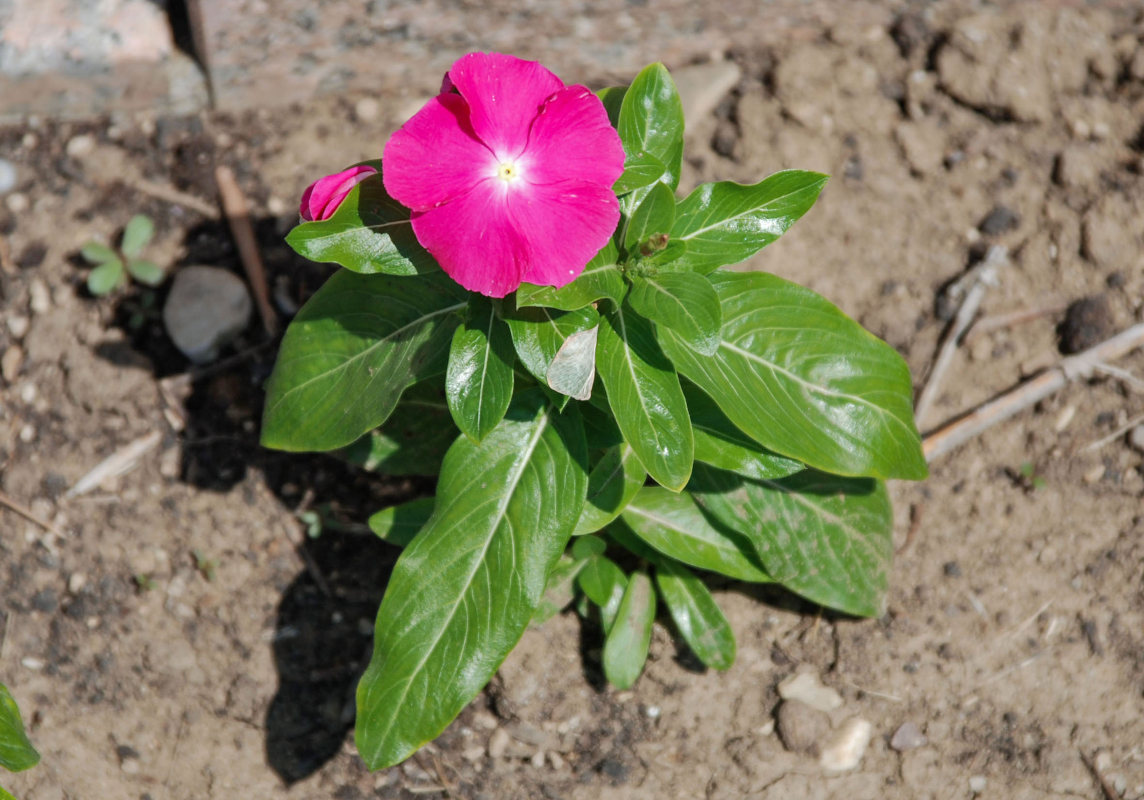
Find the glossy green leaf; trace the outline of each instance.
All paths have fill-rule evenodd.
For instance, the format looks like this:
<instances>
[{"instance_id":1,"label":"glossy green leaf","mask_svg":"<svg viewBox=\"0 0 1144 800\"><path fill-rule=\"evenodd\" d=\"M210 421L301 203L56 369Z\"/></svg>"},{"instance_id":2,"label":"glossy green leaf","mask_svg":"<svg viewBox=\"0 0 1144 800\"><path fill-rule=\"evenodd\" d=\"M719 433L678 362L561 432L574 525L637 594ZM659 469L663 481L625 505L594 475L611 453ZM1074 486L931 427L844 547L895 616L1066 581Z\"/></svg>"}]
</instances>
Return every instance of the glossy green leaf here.
<instances>
[{"instance_id":1,"label":"glossy green leaf","mask_svg":"<svg viewBox=\"0 0 1144 800\"><path fill-rule=\"evenodd\" d=\"M563 611L574 600L574 589L576 577L586 563L566 555L561 555L557 563L550 572L542 598L531 619L531 624L539 625Z\"/></svg>"},{"instance_id":2,"label":"glossy green leaf","mask_svg":"<svg viewBox=\"0 0 1144 800\"><path fill-rule=\"evenodd\" d=\"M729 182L710 183L699 186L679 204L671 239L686 242L687 250L673 266L704 273L725 265L735 264L749 257L779 237L813 205L828 177L822 174L795 170L777 172L756 185L745 185Z\"/></svg>"},{"instance_id":3,"label":"glossy green leaf","mask_svg":"<svg viewBox=\"0 0 1144 800\"><path fill-rule=\"evenodd\" d=\"M475 441L483 439L502 419L512 398L514 357L512 337L506 324L500 319L488 298L473 294L470 299L467 320L453 333L445 384L447 401L454 421L460 430Z\"/></svg>"},{"instance_id":4,"label":"glossy green leaf","mask_svg":"<svg viewBox=\"0 0 1144 800\"><path fill-rule=\"evenodd\" d=\"M15 700L4 685L0 683L0 767L14 772L29 769L40 761L40 756L31 743L26 734L20 712Z\"/></svg>"},{"instance_id":5,"label":"glossy green leaf","mask_svg":"<svg viewBox=\"0 0 1144 800\"><path fill-rule=\"evenodd\" d=\"M594 308L588 307L566 312L540 307L519 308L506 318L517 356L525 369L543 384L547 385L548 370L554 359L569 337L595 328L599 322L599 314Z\"/></svg>"},{"instance_id":6,"label":"glossy green leaf","mask_svg":"<svg viewBox=\"0 0 1144 800\"><path fill-rule=\"evenodd\" d=\"M141 260L132 260L127 262L127 270L135 280L145 285L154 287L162 283L166 277L165 272L157 265L151 261Z\"/></svg>"},{"instance_id":7,"label":"glossy green leaf","mask_svg":"<svg viewBox=\"0 0 1144 800\"><path fill-rule=\"evenodd\" d=\"M602 622L605 633L609 631L613 625L628 582L627 578L623 572L613 561L602 555L597 555L587 560L577 577L577 584L587 597L600 608Z\"/></svg>"},{"instance_id":8,"label":"glossy green leaf","mask_svg":"<svg viewBox=\"0 0 1144 800\"><path fill-rule=\"evenodd\" d=\"M600 530L617 517L646 480L647 474L630 444L624 443L609 448L590 471L586 503L573 534L584 535Z\"/></svg>"},{"instance_id":9,"label":"glossy green leaf","mask_svg":"<svg viewBox=\"0 0 1144 800\"><path fill-rule=\"evenodd\" d=\"M388 195L380 172L354 187L329 219L301 223L287 235L286 242L299 254L313 261L335 263L357 273L407 276L440 270L436 262L420 244L413 232L410 220L410 211Z\"/></svg>"},{"instance_id":10,"label":"glossy green leaf","mask_svg":"<svg viewBox=\"0 0 1144 800\"><path fill-rule=\"evenodd\" d=\"M809 469L782 480L756 481L697 464L695 479L690 487L698 503L720 523L734 527L753 543L757 556L774 579L792 591L826 607L860 616L879 616L885 611L885 599L892 556L892 513L883 483L870 479L844 478Z\"/></svg>"},{"instance_id":11,"label":"glossy green leaf","mask_svg":"<svg viewBox=\"0 0 1144 800\"><path fill-rule=\"evenodd\" d=\"M675 220L675 199L671 188L662 183L657 183L650 187L640 203L634 210L624 229L624 246L629 255L637 255L649 256L666 245Z\"/></svg>"},{"instance_id":12,"label":"glossy green leaf","mask_svg":"<svg viewBox=\"0 0 1144 800\"><path fill-rule=\"evenodd\" d=\"M500 425L479 444L460 436L444 458L433 516L398 559L378 613L372 660L358 687L357 748L371 770L397 764L439 734L485 685L522 634L542 598L548 576L566 545L582 507L587 488L586 451L583 430L575 408L561 415L551 410L538 391L519 394Z\"/></svg>"},{"instance_id":13,"label":"glossy green leaf","mask_svg":"<svg viewBox=\"0 0 1144 800\"><path fill-rule=\"evenodd\" d=\"M284 336L273 373L268 383L262 437L263 446L289 451L328 450L344 447L386 420L407 386L444 371L450 342L468 293L441 272L411 277L367 276L344 270L334 274L297 314Z\"/></svg>"},{"instance_id":14,"label":"glossy green leaf","mask_svg":"<svg viewBox=\"0 0 1144 800\"><path fill-rule=\"evenodd\" d=\"M638 571L629 578L613 624L608 630L603 650L603 668L607 680L619 689L628 689L635 683L642 671L647 658L656 608L656 597L650 580L644 572Z\"/></svg>"},{"instance_id":15,"label":"glossy green leaf","mask_svg":"<svg viewBox=\"0 0 1144 800\"><path fill-rule=\"evenodd\" d=\"M689 382L684 382L683 389L691 416L695 440L695 459L717 467L749 477L764 479L774 479L788 476L805 469L805 465L798 461L784 457L765 449L733 425L727 417L709 397Z\"/></svg>"},{"instance_id":16,"label":"glossy green leaf","mask_svg":"<svg viewBox=\"0 0 1144 800\"><path fill-rule=\"evenodd\" d=\"M658 487L648 487L641 489L620 515L632 532L657 552L691 566L722 574L735 579L750 582L769 582L773 579L755 553L753 543L737 526L718 525L707 517L688 493L675 494Z\"/></svg>"},{"instance_id":17,"label":"glossy green leaf","mask_svg":"<svg viewBox=\"0 0 1144 800\"><path fill-rule=\"evenodd\" d=\"M434 508L434 497L425 497L383 509L370 516L368 523L371 530L380 538L390 544L400 547L407 546L428 521Z\"/></svg>"},{"instance_id":18,"label":"glossy green leaf","mask_svg":"<svg viewBox=\"0 0 1144 800\"><path fill-rule=\"evenodd\" d=\"M546 376L546 386L559 393L584 402L590 398L595 376L595 354L598 338L598 325L584 331L576 332L567 337L549 364Z\"/></svg>"},{"instance_id":19,"label":"glossy green leaf","mask_svg":"<svg viewBox=\"0 0 1144 800\"><path fill-rule=\"evenodd\" d=\"M135 259L152 239L154 232L154 222L148 217L142 214L133 216L125 226L121 242L121 249L124 256L130 260Z\"/></svg>"},{"instance_id":20,"label":"glossy green leaf","mask_svg":"<svg viewBox=\"0 0 1144 800\"><path fill-rule=\"evenodd\" d=\"M670 329L661 330L661 343L678 370L712 398L733 424L764 447L822 470L840 475L920 479L928 474L912 412L912 386L908 367L897 353L814 292L765 273L718 273L709 276L722 302L724 321L719 349L714 356L704 356L691 349Z\"/></svg>"},{"instance_id":21,"label":"glossy green leaf","mask_svg":"<svg viewBox=\"0 0 1144 800\"><path fill-rule=\"evenodd\" d=\"M623 443L623 437L616 423L603 391L598 391L593 394L592 398L581 406L581 413L584 420L586 435L590 451L602 451Z\"/></svg>"},{"instance_id":22,"label":"glossy green leaf","mask_svg":"<svg viewBox=\"0 0 1144 800\"><path fill-rule=\"evenodd\" d=\"M661 596L680 634L692 651L705 665L718 670L726 670L733 664L736 653L736 641L730 624L702 580L684 566L671 559L662 559L656 563L655 580Z\"/></svg>"},{"instance_id":23,"label":"glossy green leaf","mask_svg":"<svg viewBox=\"0 0 1144 800\"><path fill-rule=\"evenodd\" d=\"M395 476L412 475L436 475L439 471L442 459L459 432L454 424L443 393L443 387L431 380L411 387L402 395L397 407L381 427L358 439L341 452L342 458L369 471Z\"/></svg>"},{"instance_id":24,"label":"glossy green leaf","mask_svg":"<svg viewBox=\"0 0 1144 800\"><path fill-rule=\"evenodd\" d=\"M0 800L17 800L13 796L6 791L3 787L0 787Z\"/></svg>"},{"instance_id":25,"label":"glossy green leaf","mask_svg":"<svg viewBox=\"0 0 1144 800\"><path fill-rule=\"evenodd\" d=\"M674 83L667 69L659 62L645 68L639 73L623 96L617 122L617 129L627 154L634 155L643 153L654 157L664 165L665 172L661 179L673 191L678 185L682 160L684 125L683 108Z\"/></svg>"},{"instance_id":26,"label":"glossy green leaf","mask_svg":"<svg viewBox=\"0 0 1144 800\"><path fill-rule=\"evenodd\" d=\"M676 491L685 486L691 471L694 445L689 415L677 374L657 343L649 322L623 306L610 311L601 322L597 355L597 369L606 389L609 403L621 432L648 473L660 484Z\"/></svg>"},{"instance_id":27,"label":"glossy green leaf","mask_svg":"<svg viewBox=\"0 0 1144 800\"><path fill-rule=\"evenodd\" d=\"M596 92L604 106L612 127L618 127L619 116L624 97L628 89L628 86L614 86L601 89Z\"/></svg>"},{"instance_id":28,"label":"glossy green leaf","mask_svg":"<svg viewBox=\"0 0 1144 800\"><path fill-rule=\"evenodd\" d=\"M97 297L105 296L124 284L126 277L123 264L117 257L103 263L91 270L87 278L87 286L90 293Z\"/></svg>"},{"instance_id":29,"label":"glossy green leaf","mask_svg":"<svg viewBox=\"0 0 1144 800\"><path fill-rule=\"evenodd\" d=\"M569 311L579 310L599 300L608 299L618 303L623 299L626 289L618 262L620 253L610 240L585 267L580 276L570 283L558 289L550 286L540 286L522 283L515 294L517 308L543 307Z\"/></svg>"},{"instance_id":30,"label":"glossy green leaf","mask_svg":"<svg viewBox=\"0 0 1144 800\"><path fill-rule=\"evenodd\" d=\"M612 187L615 194L622 195L637 189L654 184L666 173L666 167L657 157L645 152L638 152L626 155L624 163L624 171Z\"/></svg>"},{"instance_id":31,"label":"glossy green leaf","mask_svg":"<svg viewBox=\"0 0 1144 800\"><path fill-rule=\"evenodd\" d=\"M601 555L607 550L607 542L599 536L585 535L574 539L571 549L572 557L581 560L585 560L597 555Z\"/></svg>"},{"instance_id":32,"label":"glossy green leaf","mask_svg":"<svg viewBox=\"0 0 1144 800\"><path fill-rule=\"evenodd\" d=\"M115 260L119 261L119 255L111 248L99 242L90 242L82 246L80 253L81 257L90 264L97 265Z\"/></svg>"},{"instance_id":33,"label":"glossy green leaf","mask_svg":"<svg viewBox=\"0 0 1144 800\"><path fill-rule=\"evenodd\" d=\"M635 311L662 326L671 329L691 348L704 355L712 355L717 351L721 336L722 316L720 300L710 282L703 275L687 272L664 272L633 279L628 301Z\"/></svg>"}]
</instances>

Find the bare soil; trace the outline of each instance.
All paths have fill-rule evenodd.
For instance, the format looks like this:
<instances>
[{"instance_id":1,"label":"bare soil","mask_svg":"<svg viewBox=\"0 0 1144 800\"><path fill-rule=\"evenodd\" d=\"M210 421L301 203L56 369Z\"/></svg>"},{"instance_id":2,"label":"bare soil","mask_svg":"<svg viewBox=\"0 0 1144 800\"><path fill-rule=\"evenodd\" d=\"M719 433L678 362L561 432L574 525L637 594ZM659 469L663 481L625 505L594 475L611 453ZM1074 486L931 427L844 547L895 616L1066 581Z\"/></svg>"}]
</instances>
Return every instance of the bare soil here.
<instances>
[{"instance_id":1,"label":"bare soil","mask_svg":"<svg viewBox=\"0 0 1144 800\"><path fill-rule=\"evenodd\" d=\"M280 240L295 220L294 201L311 178L372 155L420 101L380 95L380 116L362 121L351 97L281 111L166 119L143 115L81 123L34 122L0 130L0 153L18 166L26 209L8 195L0 206L0 357L0 489L52 525L52 531L0 510L0 679L19 697L43 763L7 781L26 800L106 798L771 798L1144 798L1144 483L1142 457L1117 430L1144 411L1144 352L1115 364L1136 379L1108 374L1072 386L935 463L928 482L895 485L897 559L887 615L877 620L840 619L775 590L726 583L716 592L739 637L738 663L724 674L709 673L657 623L648 670L631 692L606 688L599 670L601 635L569 612L528 633L488 689L435 744L401 767L370 775L352 749L353 684L368 658L373 614L397 552L361 531L368 512L432 489L429 484L365 476L329 457L281 455L256 446L262 386L275 352L256 319L224 360L172 394L160 382L190 369L166 338L156 312L163 295L137 289L109 301L87 297L77 251L91 237L111 239L133 213L150 213L160 232L150 254L162 265L208 263L241 271L228 231L216 221L138 190L145 180L214 201L213 166L230 164L257 212L259 237L279 307L302 303L328 271L296 259ZM997 242L1013 255L983 304L985 317L1035 309L1032 319L971 336L959 353L925 429L970 409L1073 349L1141 320L1144 283L1144 19L1125 5L1038 4L977 11L958 4L818 6L780 34L735 30L730 53L743 77L709 116L691 123L686 182L756 179L785 166L822 170L834 176L814 211L750 263L819 290L903 353L921 385L951 311L943 290ZM852 716L870 721L875 736L856 770L827 774L812 754L788 751L775 731L778 681L806 669L840 692L845 703L815 728L820 743ZM156 431L160 438L135 469L78 498L66 493L85 472L120 447ZM889 741L903 723L916 724L926 744L900 752ZM320 509L328 525L311 539L297 512ZM563 76L602 85L606 75ZM1065 306L1095 297L1068 317Z\"/></svg>"}]
</instances>

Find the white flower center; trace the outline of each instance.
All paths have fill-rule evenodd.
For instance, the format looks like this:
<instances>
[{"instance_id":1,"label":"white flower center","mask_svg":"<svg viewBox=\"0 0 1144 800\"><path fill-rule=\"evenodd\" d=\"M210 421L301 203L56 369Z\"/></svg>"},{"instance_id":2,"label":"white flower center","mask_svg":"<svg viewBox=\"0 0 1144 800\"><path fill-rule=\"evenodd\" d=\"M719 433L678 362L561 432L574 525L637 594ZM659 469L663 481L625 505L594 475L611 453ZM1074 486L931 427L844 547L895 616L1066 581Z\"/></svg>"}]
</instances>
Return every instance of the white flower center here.
<instances>
[{"instance_id":1,"label":"white flower center","mask_svg":"<svg viewBox=\"0 0 1144 800\"><path fill-rule=\"evenodd\" d=\"M501 162L497 169L496 176L507 184L512 182L521 176L521 171L520 166L514 162Z\"/></svg>"}]
</instances>

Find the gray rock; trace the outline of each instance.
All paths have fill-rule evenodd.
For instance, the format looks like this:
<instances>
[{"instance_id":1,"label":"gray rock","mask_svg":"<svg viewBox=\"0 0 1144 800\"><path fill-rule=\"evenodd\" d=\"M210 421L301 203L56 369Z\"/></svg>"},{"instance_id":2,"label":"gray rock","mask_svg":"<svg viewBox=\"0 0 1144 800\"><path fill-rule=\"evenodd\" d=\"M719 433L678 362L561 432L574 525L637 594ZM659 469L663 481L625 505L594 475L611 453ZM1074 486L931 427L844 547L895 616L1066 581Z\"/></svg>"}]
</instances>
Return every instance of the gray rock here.
<instances>
[{"instance_id":1,"label":"gray rock","mask_svg":"<svg viewBox=\"0 0 1144 800\"><path fill-rule=\"evenodd\" d=\"M905 722L897 729L890 740L890 746L893 750L901 752L918 748L927 744L928 740L915 723L911 722Z\"/></svg>"},{"instance_id":2,"label":"gray rock","mask_svg":"<svg viewBox=\"0 0 1144 800\"><path fill-rule=\"evenodd\" d=\"M741 77L740 67L732 61L720 61L710 63L687 66L676 70L672 76L675 81L683 107L685 123L690 129L696 123L712 113L729 91L737 85Z\"/></svg>"},{"instance_id":3,"label":"gray rock","mask_svg":"<svg viewBox=\"0 0 1144 800\"><path fill-rule=\"evenodd\" d=\"M830 733L830 724L828 716L823 712L813 708L798 700L785 700L780 704L776 713L776 731L785 748L790 752L815 755L819 752L822 740Z\"/></svg>"},{"instance_id":4,"label":"gray rock","mask_svg":"<svg viewBox=\"0 0 1144 800\"><path fill-rule=\"evenodd\" d=\"M175 345L194 363L206 363L217 357L219 350L234 339L248 324L252 311L252 303L245 285L237 276L225 270L206 266L184 267L177 272L163 311L164 324Z\"/></svg>"},{"instance_id":5,"label":"gray rock","mask_svg":"<svg viewBox=\"0 0 1144 800\"><path fill-rule=\"evenodd\" d=\"M0 194L5 194L13 189L17 183L17 172L15 167L10 161L0 158Z\"/></svg>"}]
</instances>

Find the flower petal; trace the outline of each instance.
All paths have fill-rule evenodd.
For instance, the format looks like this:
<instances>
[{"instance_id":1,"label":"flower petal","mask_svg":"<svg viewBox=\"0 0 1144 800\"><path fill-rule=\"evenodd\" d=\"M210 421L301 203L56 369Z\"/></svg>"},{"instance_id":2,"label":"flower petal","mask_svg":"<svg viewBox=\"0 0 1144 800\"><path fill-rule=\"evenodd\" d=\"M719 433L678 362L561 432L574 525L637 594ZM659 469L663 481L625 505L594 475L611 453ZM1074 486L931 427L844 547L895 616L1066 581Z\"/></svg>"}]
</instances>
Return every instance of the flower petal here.
<instances>
[{"instance_id":1,"label":"flower petal","mask_svg":"<svg viewBox=\"0 0 1144 800\"><path fill-rule=\"evenodd\" d=\"M477 52L468 54L457 60L450 69L448 77L469 106L472 127L478 137L491 148L501 161L513 159L521 154L528 142L529 128L545 100L563 87L563 81L539 63L502 54Z\"/></svg>"},{"instance_id":2,"label":"flower petal","mask_svg":"<svg viewBox=\"0 0 1144 800\"><path fill-rule=\"evenodd\" d=\"M509 193L507 209L514 228L524 243L525 267L521 280L540 285L560 287L577 278L585 266L608 241L615 230L620 216L618 200L607 184L566 181L557 184L524 186Z\"/></svg>"},{"instance_id":3,"label":"flower petal","mask_svg":"<svg viewBox=\"0 0 1144 800\"><path fill-rule=\"evenodd\" d=\"M446 273L466 289L492 297L503 297L518 288L526 265L526 243L510 222L505 209L506 186L504 181L491 177L479 183L467 193L440 206L412 213L412 226L417 239L436 259Z\"/></svg>"},{"instance_id":4,"label":"flower petal","mask_svg":"<svg viewBox=\"0 0 1144 800\"><path fill-rule=\"evenodd\" d=\"M387 192L400 203L416 211L423 211L445 203L470 191L476 184L496 171L497 163L490 150L478 140L469 122L468 106L458 94L445 93L433 98L390 138L383 152L383 180Z\"/></svg>"},{"instance_id":5,"label":"flower petal","mask_svg":"<svg viewBox=\"0 0 1144 800\"><path fill-rule=\"evenodd\" d=\"M353 187L378 171L373 166L360 165L324 177L311 184L304 192L301 199L299 213L305 221L325 220L332 216Z\"/></svg>"},{"instance_id":6,"label":"flower petal","mask_svg":"<svg viewBox=\"0 0 1144 800\"><path fill-rule=\"evenodd\" d=\"M610 123L604 105L597 96L585 87L574 85L562 89L547 100L533 123L527 148L522 159L522 173L531 184L550 184L568 180L596 183L610 188L622 173L625 156L619 135Z\"/></svg>"}]
</instances>

